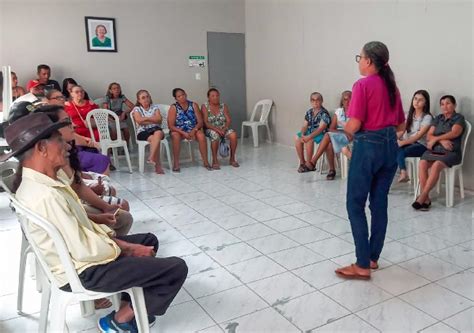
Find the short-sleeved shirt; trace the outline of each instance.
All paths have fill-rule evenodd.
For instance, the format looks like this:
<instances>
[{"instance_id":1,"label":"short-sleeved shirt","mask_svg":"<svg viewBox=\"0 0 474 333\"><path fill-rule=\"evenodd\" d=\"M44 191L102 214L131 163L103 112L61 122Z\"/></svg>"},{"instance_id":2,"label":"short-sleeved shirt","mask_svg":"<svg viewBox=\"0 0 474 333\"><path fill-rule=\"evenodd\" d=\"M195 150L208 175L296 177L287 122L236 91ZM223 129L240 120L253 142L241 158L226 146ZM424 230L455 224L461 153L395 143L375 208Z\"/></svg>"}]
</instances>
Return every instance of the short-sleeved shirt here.
<instances>
[{"instance_id":1,"label":"short-sleeved shirt","mask_svg":"<svg viewBox=\"0 0 474 333\"><path fill-rule=\"evenodd\" d=\"M61 89L59 83L55 80L51 80L51 79L47 81L48 82L44 85L45 87L45 89L55 89L61 91ZM26 88L28 91L30 90L32 85L36 84L39 81L35 79L33 80L28 81Z\"/></svg>"},{"instance_id":2,"label":"short-sleeved shirt","mask_svg":"<svg viewBox=\"0 0 474 333\"><path fill-rule=\"evenodd\" d=\"M425 114L422 116L418 118L417 118L414 113L413 117L413 121L411 127L411 129L407 130L407 136L408 138L416 135L420 131L422 127L430 126L432 122L433 118L430 114ZM417 142L426 146L426 135L425 135L417 141Z\"/></svg>"},{"instance_id":3,"label":"short-sleeved shirt","mask_svg":"<svg viewBox=\"0 0 474 333\"><path fill-rule=\"evenodd\" d=\"M152 117L157 113L161 113L157 104L155 104L150 106L148 110L146 110L142 107L140 106L135 106L133 110L132 109L132 113L136 112L140 114L140 116L144 118L148 118ZM149 124L141 125L137 124L137 135L140 133L145 131L149 129L153 129L160 125L161 128L160 124Z\"/></svg>"},{"instance_id":4,"label":"short-sleeved shirt","mask_svg":"<svg viewBox=\"0 0 474 333\"><path fill-rule=\"evenodd\" d=\"M405 117L399 92L397 90L395 102L393 108L390 104L389 94L384 81L378 74L374 74L361 79L354 83L352 90L352 97L347 115L351 118L355 118L362 121L361 130L376 131L388 127L397 126L405 122Z\"/></svg>"},{"instance_id":5,"label":"short-sleeved shirt","mask_svg":"<svg viewBox=\"0 0 474 333\"><path fill-rule=\"evenodd\" d=\"M314 115L313 108L309 109L306 113L305 116L305 120L308 124L308 128L306 134L310 134L316 130L317 130L320 125L321 121L322 121L327 124L328 127L320 134L324 134L327 130L331 122L331 118L329 112L324 108L322 106L318 113Z\"/></svg>"},{"instance_id":6,"label":"short-sleeved shirt","mask_svg":"<svg viewBox=\"0 0 474 333\"><path fill-rule=\"evenodd\" d=\"M345 124L349 119L344 108L340 107L335 110L335 114L337 119L337 128L342 130Z\"/></svg>"},{"instance_id":7,"label":"short-sleeved shirt","mask_svg":"<svg viewBox=\"0 0 474 333\"><path fill-rule=\"evenodd\" d=\"M186 111L181 107L179 103L175 103L176 111L176 117L175 126L185 132L189 132L196 126L197 122L196 112L199 112L199 110L195 111L194 109L193 102L188 100L188 107Z\"/></svg>"},{"instance_id":8,"label":"short-sleeved shirt","mask_svg":"<svg viewBox=\"0 0 474 333\"><path fill-rule=\"evenodd\" d=\"M443 113L435 117L431 125L435 127L434 134L436 136L442 135L451 131L454 125L460 125L463 129L463 133L465 126L465 121L464 116L458 113L454 113L449 119L446 119ZM463 134L460 134L457 138L449 140L453 143L453 152L457 152L461 153L461 146Z\"/></svg>"}]
</instances>

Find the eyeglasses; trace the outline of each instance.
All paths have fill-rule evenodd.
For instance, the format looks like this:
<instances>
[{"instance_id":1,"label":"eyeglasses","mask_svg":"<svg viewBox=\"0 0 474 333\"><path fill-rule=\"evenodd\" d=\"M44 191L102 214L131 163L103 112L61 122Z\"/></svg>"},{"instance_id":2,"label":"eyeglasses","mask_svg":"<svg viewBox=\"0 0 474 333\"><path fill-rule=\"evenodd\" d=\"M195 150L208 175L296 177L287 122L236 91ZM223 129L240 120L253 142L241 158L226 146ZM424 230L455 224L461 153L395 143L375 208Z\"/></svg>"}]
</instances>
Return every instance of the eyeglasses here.
<instances>
[{"instance_id":1,"label":"eyeglasses","mask_svg":"<svg viewBox=\"0 0 474 333\"><path fill-rule=\"evenodd\" d=\"M355 60L358 64L362 58L367 58L367 57L359 55L357 55L355 56Z\"/></svg>"},{"instance_id":2,"label":"eyeglasses","mask_svg":"<svg viewBox=\"0 0 474 333\"><path fill-rule=\"evenodd\" d=\"M49 99L54 99L59 101L64 100L65 100L65 97L61 95L60 96L52 97Z\"/></svg>"}]
</instances>

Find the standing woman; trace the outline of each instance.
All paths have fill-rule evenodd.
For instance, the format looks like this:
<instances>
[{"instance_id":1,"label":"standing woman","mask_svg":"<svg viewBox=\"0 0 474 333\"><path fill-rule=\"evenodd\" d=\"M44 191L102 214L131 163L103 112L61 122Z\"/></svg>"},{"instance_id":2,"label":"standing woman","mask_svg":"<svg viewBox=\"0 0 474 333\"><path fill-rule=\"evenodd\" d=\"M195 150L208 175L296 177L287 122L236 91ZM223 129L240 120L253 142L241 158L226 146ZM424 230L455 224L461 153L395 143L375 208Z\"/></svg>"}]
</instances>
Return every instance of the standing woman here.
<instances>
[{"instance_id":1,"label":"standing woman","mask_svg":"<svg viewBox=\"0 0 474 333\"><path fill-rule=\"evenodd\" d=\"M389 52L385 44L375 41L364 45L360 55L356 55L356 60L359 64L360 75L366 76L353 85L351 101L348 114L349 120L345 127L345 131L354 141L351 165L349 170L346 205L356 248L356 263L336 270L336 274L344 278L355 279L370 279L370 268L374 269L378 268L377 262L383 247L388 219L387 209L388 201L388 193L397 168L397 131L404 130L405 118L399 92L396 84L394 75L388 63L389 59ZM368 225L365 211L367 198L369 196L371 216L371 230L369 239Z\"/></svg>"}]
</instances>

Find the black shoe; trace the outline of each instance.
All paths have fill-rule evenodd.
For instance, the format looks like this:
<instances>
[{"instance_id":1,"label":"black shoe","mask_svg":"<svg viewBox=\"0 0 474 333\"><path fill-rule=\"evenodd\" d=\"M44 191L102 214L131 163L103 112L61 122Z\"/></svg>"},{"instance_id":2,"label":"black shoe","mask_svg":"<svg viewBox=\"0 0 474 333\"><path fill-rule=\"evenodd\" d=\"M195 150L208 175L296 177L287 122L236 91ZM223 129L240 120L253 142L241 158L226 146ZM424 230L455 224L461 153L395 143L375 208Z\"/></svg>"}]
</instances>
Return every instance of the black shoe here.
<instances>
[{"instance_id":1,"label":"black shoe","mask_svg":"<svg viewBox=\"0 0 474 333\"><path fill-rule=\"evenodd\" d=\"M412 203L412 207L416 210L418 210L422 209L424 204L420 204L420 203L416 201Z\"/></svg>"},{"instance_id":2,"label":"black shoe","mask_svg":"<svg viewBox=\"0 0 474 333\"><path fill-rule=\"evenodd\" d=\"M429 210L431 206L431 201L427 203L423 203L421 206L423 207L421 207L421 211L429 211Z\"/></svg>"},{"instance_id":3,"label":"black shoe","mask_svg":"<svg viewBox=\"0 0 474 333\"><path fill-rule=\"evenodd\" d=\"M116 169L116 168L112 163L111 165L110 163L109 168L111 171L115 171Z\"/></svg>"}]
</instances>

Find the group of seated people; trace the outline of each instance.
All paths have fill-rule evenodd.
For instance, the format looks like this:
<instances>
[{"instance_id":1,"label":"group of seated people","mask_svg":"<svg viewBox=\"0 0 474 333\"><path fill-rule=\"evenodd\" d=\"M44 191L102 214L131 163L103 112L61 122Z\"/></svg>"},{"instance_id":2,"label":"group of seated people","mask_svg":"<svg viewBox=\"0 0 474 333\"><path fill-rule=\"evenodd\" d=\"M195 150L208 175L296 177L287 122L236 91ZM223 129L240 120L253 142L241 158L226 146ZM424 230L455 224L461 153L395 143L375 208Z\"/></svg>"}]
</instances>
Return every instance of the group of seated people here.
<instances>
[{"instance_id":1,"label":"group of seated people","mask_svg":"<svg viewBox=\"0 0 474 333\"><path fill-rule=\"evenodd\" d=\"M12 191L19 202L54 225L63 237L80 280L86 289L102 292L112 292L134 287L143 287L150 325L155 322L155 316L164 314L181 287L187 275L187 266L183 260L175 257L155 258L159 242L152 233L127 235L133 223L127 202L112 196L117 194L104 174L97 178L82 171L75 144L76 135L70 117L61 105L35 106L31 103L23 102L12 108L4 136L13 152L0 156L0 162L15 157L20 161ZM28 224L29 231L56 279L57 284L63 291L71 291L60 260L51 243L52 239L44 229L32 224ZM138 332L130 299L125 293L120 308L99 319L99 327L102 332L120 331ZM112 305L108 299L100 299L95 302L96 308L106 308ZM95 185L91 187L86 184L95 180ZM108 195L102 196L105 191Z\"/></svg>"},{"instance_id":2,"label":"group of seated people","mask_svg":"<svg viewBox=\"0 0 474 333\"><path fill-rule=\"evenodd\" d=\"M50 66L42 64L37 67L37 78L28 82L26 90L19 86L16 73L12 72L12 91L15 104L22 101L32 101L36 98L40 99L39 103L44 103L63 106L74 126L76 144L82 168L86 171L92 171L108 175L110 169L114 169L108 157L99 153L99 133L93 122L92 135L86 120L88 113L97 108L112 110L119 118L121 134L125 141L129 142L130 134L127 120L130 115L137 126L137 140L149 141L150 145L150 152L147 162L153 165L157 174L164 174L160 159L160 143L165 136L163 129L165 122L170 132L173 150L173 172L180 172L180 144L182 140L197 141L204 167L209 170L220 170L220 165L218 157L219 144L228 145L224 140L229 140L229 164L234 167L239 167L236 157L237 143L237 133L230 128L231 122L230 112L227 105L221 102L219 90L210 88L207 94L208 101L200 107L194 102L188 100L186 93L182 88L173 88L172 95L176 102L171 105L167 115L152 100L151 96L147 90L139 90L136 95L136 103L131 102L123 93L119 83L114 82L109 85L105 96L102 105L95 104L89 97L86 91L72 78L64 79L61 91L57 81L50 79L51 71ZM211 141L212 161L208 161L206 136ZM111 137L116 139L115 126L110 126Z\"/></svg>"},{"instance_id":3,"label":"group of seated people","mask_svg":"<svg viewBox=\"0 0 474 333\"><path fill-rule=\"evenodd\" d=\"M418 90L413 95L406 120L405 129L397 133L398 141L397 162L400 170L399 183L410 181L407 171L405 159L409 157L420 157L419 174L420 194L412 205L413 209L425 211L429 210L431 205L430 193L436 184L442 170L461 163L462 159L462 138L466 124L464 116L456 112L456 101L453 95L442 96L439 101L441 113L435 117L430 112L430 94L425 90ZM298 172L302 173L315 170L316 163L321 156L326 153L329 165L328 180L333 180L336 174L335 169L335 154L342 152L350 161L352 153L349 148L351 138L343 131L348 118L346 114L350 103L351 91L344 91L341 96L340 106L332 117L322 104L324 99L320 93L315 92L310 95L311 108L306 112L303 128L295 137L295 146L300 161ZM313 156L315 142L318 146L316 152Z\"/></svg>"}]
</instances>

